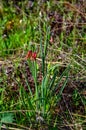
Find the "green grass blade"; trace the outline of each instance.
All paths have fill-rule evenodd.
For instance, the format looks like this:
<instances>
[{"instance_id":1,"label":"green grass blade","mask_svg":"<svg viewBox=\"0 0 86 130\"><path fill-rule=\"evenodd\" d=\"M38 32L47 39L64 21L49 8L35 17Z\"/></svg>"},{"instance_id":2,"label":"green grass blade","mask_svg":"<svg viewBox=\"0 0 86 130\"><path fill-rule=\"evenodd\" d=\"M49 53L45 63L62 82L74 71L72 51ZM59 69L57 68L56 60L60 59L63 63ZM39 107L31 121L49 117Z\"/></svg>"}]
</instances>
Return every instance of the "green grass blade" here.
<instances>
[{"instance_id":1,"label":"green grass blade","mask_svg":"<svg viewBox=\"0 0 86 130\"><path fill-rule=\"evenodd\" d=\"M28 81L27 80L24 70L23 73L25 80L27 86L31 96L32 98L33 94L31 88Z\"/></svg>"},{"instance_id":2,"label":"green grass blade","mask_svg":"<svg viewBox=\"0 0 86 130\"><path fill-rule=\"evenodd\" d=\"M59 85L62 80L63 77L68 73L70 69L70 65L69 65L62 74L58 80L56 85L55 86L53 90L55 91L53 92L55 92Z\"/></svg>"}]
</instances>

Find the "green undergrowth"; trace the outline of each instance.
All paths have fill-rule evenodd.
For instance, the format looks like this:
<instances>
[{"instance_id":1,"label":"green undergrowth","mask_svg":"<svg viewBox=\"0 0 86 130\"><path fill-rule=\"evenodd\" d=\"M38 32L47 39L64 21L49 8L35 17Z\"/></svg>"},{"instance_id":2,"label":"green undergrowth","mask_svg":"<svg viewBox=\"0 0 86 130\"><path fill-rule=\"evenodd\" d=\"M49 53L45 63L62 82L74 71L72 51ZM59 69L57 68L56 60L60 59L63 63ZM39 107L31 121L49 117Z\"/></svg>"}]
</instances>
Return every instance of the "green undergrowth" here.
<instances>
[{"instance_id":1,"label":"green undergrowth","mask_svg":"<svg viewBox=\"0 0 86 130\"><path fill-rule=\"evenodd\" d=\"M81 129L85 130L86 126L86 89L86 32L86 27L85 1L82 2L74 0L70 1L66 1L58 0L60 1L52 0L44 2L40 0L33 3L31 7L30 3L26 0L22 2L11 2L13 1L7 3L3 1L0 2L0 65L0 125L1 129L5 128L9 130L14 129L18 129L33 130L37 129L42 130L56 130L71 129L77 130ZM32 50L31 56L35 53L37 54L36 60L29 56L26 60L27 53Z\"/></svg>"}]
</instances>

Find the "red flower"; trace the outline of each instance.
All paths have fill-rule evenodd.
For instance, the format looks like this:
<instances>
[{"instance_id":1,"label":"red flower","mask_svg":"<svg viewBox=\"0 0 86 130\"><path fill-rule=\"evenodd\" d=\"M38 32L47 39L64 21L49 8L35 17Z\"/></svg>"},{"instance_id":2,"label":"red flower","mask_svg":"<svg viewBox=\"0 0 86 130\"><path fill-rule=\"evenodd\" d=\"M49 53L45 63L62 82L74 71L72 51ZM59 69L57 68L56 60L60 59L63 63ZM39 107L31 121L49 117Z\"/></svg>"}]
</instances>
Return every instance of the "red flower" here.
<instances>
[{"instance_id":1,"label":"red flower","mask_svg":"<svg viewBox=\"0 0 86 130\"><path fill-rule=\"evenodd\" d=\"M31 50L29 51L28 52L26 56L26 59L36 60L37 56L37 53L36 52L32 52Z\"/></svg>"},{"instance_id":2,"label":"red flower","mask_svg":"<svg viewBox=\"0 0 86 130\"><path fill-rule=\"evenodd\" d=\"M37 54L38 53L34 52L32 54L32 59L35 60L36 60L37 56Z\"/></svg>"},{"instance_id":3,"label":"red flower","mask_svg":"<svg viewBox=\"0 0 86 130\"><path fill-rule=\"evenodd\" d=\"M27 58L31 59L32 55L32 51L31 50L29 51L28 52L26 56L26 59L29 59Z\"/></svg>"}]
</instances>

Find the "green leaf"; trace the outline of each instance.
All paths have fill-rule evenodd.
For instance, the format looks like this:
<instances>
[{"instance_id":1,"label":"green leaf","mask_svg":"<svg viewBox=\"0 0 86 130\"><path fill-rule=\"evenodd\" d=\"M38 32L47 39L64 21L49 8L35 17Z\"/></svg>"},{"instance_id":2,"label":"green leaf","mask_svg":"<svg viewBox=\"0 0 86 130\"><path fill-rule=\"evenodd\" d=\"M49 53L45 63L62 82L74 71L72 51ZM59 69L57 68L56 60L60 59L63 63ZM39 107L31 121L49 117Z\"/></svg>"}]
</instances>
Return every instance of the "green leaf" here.
<instances>
[{"instance_id":1,"label":"green leaf","mask_svg":"<svg viewBox=\"0 0 86 130\"><path fill-rule=\"evenodd\" d=\"M1 122L3 122L12 123L14 121L14 117L12 113L4 113L1 118Z\"/></svg>"}]
</instances>

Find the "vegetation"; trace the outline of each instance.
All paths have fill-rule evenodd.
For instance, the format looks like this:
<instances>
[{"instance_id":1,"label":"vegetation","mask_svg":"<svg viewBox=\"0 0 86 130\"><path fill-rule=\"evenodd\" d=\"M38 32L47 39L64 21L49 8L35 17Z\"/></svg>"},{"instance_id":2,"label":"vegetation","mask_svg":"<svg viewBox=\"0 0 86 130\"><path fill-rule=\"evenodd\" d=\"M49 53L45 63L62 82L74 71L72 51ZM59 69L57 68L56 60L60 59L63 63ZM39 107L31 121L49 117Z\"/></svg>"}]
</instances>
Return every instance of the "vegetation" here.
<instances>
[{"instance_id":1,"label":"vegetation","mask_svg":"<svg viewBox=\"0 0 86 130\"><path fill-rule=\"evenodd\" d=\"M27 1L29 0L20 1L12 0L14 1L7 0L9 1L0 1L0 57L0 129L13 130L48 130L85 130L86 128L86 72L86 10L85 1L75 0L64 1L60 0L51 0Z\"/></svg>"}]
</instances>

